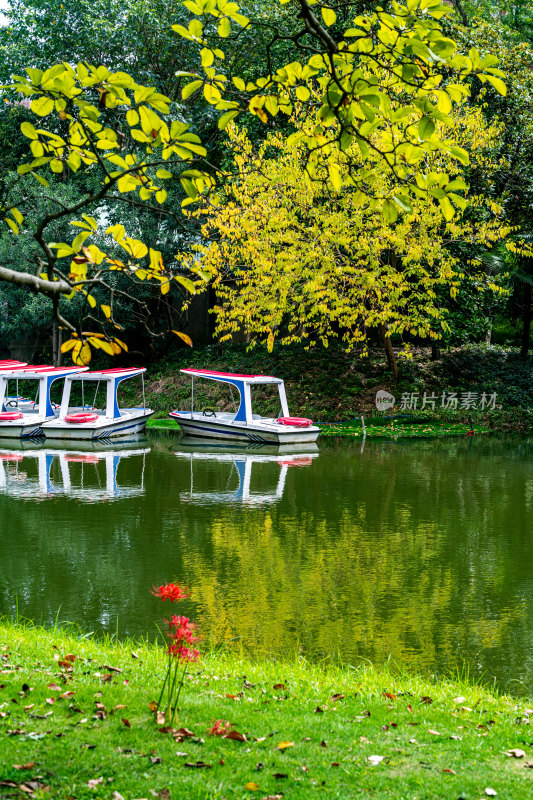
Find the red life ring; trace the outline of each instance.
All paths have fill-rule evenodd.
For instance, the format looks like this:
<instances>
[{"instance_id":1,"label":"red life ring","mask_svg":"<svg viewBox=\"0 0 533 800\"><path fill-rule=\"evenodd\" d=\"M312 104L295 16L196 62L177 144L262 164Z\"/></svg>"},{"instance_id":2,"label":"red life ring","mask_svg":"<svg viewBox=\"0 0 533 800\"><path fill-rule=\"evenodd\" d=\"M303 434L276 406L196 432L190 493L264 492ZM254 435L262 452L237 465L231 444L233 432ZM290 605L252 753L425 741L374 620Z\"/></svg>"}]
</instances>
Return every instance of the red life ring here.
<instances>
[{"instance_id":1,"label":"red life ring","mask_svg":"<svg viewBox=\"0 0 533 800\"><path fill-rule=\"evenodd\" d=\"M79 412L81 413L77 413L67 414L64 419L68 423L73 423L77 424L84 423L88 423L96 421L98 418L98 414Z\"/></svg>"},{"instance_id":2,"label":"red life ring","mask_svg":"<svg viewBox=\"0 0 533 800\"><path fill-rule=\"evenodd\" d=\"M277 419L277 423L284 425L298 427L305 427L312 426L313 424L312 420L306 418L294 417L282 417Z\"/></svg>"},{"instance_id":3,"label":"red life ring","mask_svg":"<svg viewBox=\"0 0 533 800\"><path fill-rule=\"evenodd\" d=\"M13 421L21 419L24 415L20 412L0 412L0 421Z\"/></svg>"}]
</instances>

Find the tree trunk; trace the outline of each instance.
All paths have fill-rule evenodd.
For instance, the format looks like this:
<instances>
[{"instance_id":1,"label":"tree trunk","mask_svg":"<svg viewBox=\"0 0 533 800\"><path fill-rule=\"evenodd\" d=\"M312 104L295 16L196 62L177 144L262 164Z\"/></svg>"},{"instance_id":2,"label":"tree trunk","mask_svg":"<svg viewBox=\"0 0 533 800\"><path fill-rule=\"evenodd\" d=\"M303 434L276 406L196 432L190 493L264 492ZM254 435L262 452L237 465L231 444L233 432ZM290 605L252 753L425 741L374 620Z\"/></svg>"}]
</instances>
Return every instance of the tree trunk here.
<instances>
[{"instance_id":1,"label":"tree trunk","mask_svg":"<svg viewBox=\"0 0 533 800\"><path fill-rule=\"evenodd\" d=\"M525 358L528 356L530 341L530 336L532 317L532 285L529 283L525 283L525 298L523 318L522 343L521 344L521 356Z\"/></svg>"},{"instance_id":2,"label":"tree trunk","mask_svg":"<svg viewBox=\"0 0 533 800\"><path fill-rule=\"evenodd\" d=\"M395 382L398 383L399 375L397 360L392 345L390 337L388 334L386 324L381 324L381 333L384 347L386 354L389 367L393 374Z\"/></svg>"},{"instance_id":3,"label":"tree trunk","mask_svg":"<svg viewBox=\"0 0 533 800\"><path fill-rule=\"evenodd\" d=\"M466 27L468 26L469 22L465 9L460 0L452 0L452 3L455 7L461 17L463 25Z\"/></svg>"},{"instance_id":4,"label":"tree trunk","mask_svg":"<svg viewBox=\"0 0 533 800\"><path fill-rule=\"evenodd\" d=\"M58 321L55 316L55 312L57 307L57 298L54 298L54 315L52 323L52 357L54 366L58 367L62 365L62 356L61 349L62 339L61 330L59 326Z\"/></svg>"}]
</instances>

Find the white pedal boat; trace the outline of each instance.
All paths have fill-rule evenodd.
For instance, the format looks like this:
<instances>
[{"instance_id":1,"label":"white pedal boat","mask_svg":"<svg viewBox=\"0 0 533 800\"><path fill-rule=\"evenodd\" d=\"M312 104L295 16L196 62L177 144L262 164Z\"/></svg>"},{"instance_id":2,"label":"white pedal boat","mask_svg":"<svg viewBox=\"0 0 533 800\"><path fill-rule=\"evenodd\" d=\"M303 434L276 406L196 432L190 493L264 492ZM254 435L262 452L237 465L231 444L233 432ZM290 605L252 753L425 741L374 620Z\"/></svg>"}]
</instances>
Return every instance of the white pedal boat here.
<instances>
[{"instance_id":1,"label":"white pedal boat","mask_svg":"<svg viewBox=\"0 0 533 800\"><path fill-rule=\"evenodd\" d=\"M4 398L4 402L1 411L9 411L14 409L20 411L30 410L34 408L37 403L37 399L34 400L21 396L18 392L14 395L9 395ZM27 366L27 362L8 359L9 360L0 360L0 371L8 371L16 369L19 367Z\"/></svg>"},{"instance_id":2,"label":"white pedal boat","mask_svg":"<svg viewBox=\"0 0 533 800\"><path fill-rule=\"evenodd\" d=\"M45 365L8 366L3 368L0 364L0 421L0 438L37 438L43 436L43 426L46 422L55 419L57 407L52 403L50 395L52 385L55 381L78 373L86 367L56 367ZM29 401L19 405L18 381L36 381L38 386L36 402ZM16 394L13 398L8 394L9 381L16 383Z\"/></svg>"},{"instance_id":3,"label":"white pedal boat","mask_svg":"<svg viewBox=\"0 0 533 800\"><path fill-rule=\"evenodd\" d=\"M191 411L172 411L169 416L176 420L185 435L212 439L235 440L244 443L250 442L277 444L311 443L317 440L321 430L308 419L289 416L285 389L283 380L271 376L253 375L245 375L189 368L179 370L191 378ZM234 413L220 412L209 409L194 412L194 378L205 379L227 384L231 387L235 387L239 395L239 404ZM279 417L267 418L252 413L252 387L266 384L277 385L281 411Z\"/></svg>"},{"instance_id":4,"label":"white pedal boat","mask_svg":"<svg viewBox=\"0 0 533 800\"><path fill-rule=\"evenodd\" d=\"M126 436L130 437L145 430L147 420L153 413L152 409L147 409L144 400L144 376L145 368L114 368L100 371L89 371L70 376L66 378L58 417L43 425L43 431L47 439L72 440L80 441L112 438ZM117 396L119 384L138 375L142 375L143 401L143 407L120 409ZM85 404L85 392L90 386L96 384L94 395L96 399L100 383L104 383L106 392L106 409L97 409ZM81 382L82 405L74 408L70 404L72 386L77 381Z\"/></svg>"}]
</instances>

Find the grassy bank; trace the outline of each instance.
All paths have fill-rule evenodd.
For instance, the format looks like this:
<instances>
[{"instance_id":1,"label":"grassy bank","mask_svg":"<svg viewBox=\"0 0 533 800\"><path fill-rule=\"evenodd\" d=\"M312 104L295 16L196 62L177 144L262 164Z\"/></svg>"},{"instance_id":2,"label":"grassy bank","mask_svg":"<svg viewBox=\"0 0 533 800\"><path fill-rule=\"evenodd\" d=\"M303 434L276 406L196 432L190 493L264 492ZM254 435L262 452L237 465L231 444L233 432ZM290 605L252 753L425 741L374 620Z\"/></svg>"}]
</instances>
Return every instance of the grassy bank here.
<instances>
[{"instance_id":1,"label":"grassy bank","mask_svg":"<svg viewBox=\"0 0 533 800\"><path fill-rule=\"evenodd\" d=\"M390 420L372 420L376 415L375 397L378 390L387 390L396 397L395 415L400 410L403 395L415 395L417 407L405 410L411 419L395 421L396 426L405 425L407 435L421 435L423 426L433 429L433 435L463 434L468 428L470 415L477 430L510 431L531 431L533 402L533 358L521 359L517 351L510 348L471 346L443 351L439 359L432 361L429 348L414 349L412 360L399 355L400 382L395 384L381 350L374 350L364 359L357 352L347 353L337 347L306 351L301 347L276 348L270 354L260 347L248 352L244 345L231 345L219 352L216 346L194 349L177 349L148 368L146 397L148 405L155 410L155 418L164 419L172 408L190 408L190 381L178 371L185 365L248 374L272 374L285 379L290 412L295 415L311 417L320 424L335 423L329 433L356 435L361 414L369 421L368 435L389 435ZM233 410L233 405L228 390L211 382L196 381L195 386L195 407ZM442 394L456 393L460 404L464 392L474 392L479 407L481 394L496 394L495 409L442 408ZM254 410L266 415L277 414L279 403L266 391L254 393ZM424 394L434 397L435 409L428 402L423 410ZM127 398L138 403L141 398L137 395ZM337 426L347 420L348 425ZM370 430L374 424L379 430ZM413 423L419 423L417 431Z\"/></svg>"},{"instance_id":2,"label":"grassy bank","mask_svg":"<svg viewBox=\"0 0 533 800\"><path fill-rule=\"evenodd\" d=\"M148 704L156 699L165 664L160 649L148 644L98 642L59 630L50 631L6 623L0 624L0 797L106 798L113 800L136 798L308 798L313 791L326 798L479 798L497 794L498 798L526 798L533 789L533 747L530 733L528 703L492 694L490 690L461 681L432 681L368 667L329 668L303 663L249 662L227 655L209 655L190 671L175 729L156 723ZM235 738L209 735L215 719L230 722Z\"/></svg>"}]
</instances>

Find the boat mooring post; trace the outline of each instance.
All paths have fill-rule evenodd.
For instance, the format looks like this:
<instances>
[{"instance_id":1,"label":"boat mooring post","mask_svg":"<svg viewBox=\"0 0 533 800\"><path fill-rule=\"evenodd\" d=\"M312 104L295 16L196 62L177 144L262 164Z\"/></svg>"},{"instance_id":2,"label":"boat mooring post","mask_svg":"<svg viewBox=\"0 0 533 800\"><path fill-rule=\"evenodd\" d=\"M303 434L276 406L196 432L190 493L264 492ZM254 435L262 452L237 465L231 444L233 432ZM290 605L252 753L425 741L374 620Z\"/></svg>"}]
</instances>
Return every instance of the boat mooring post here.
<instances>
[{"instance_id":1,"label":"boat mooring post","mask_svg":"<svg viewBox=\"0 0 533 800\"><path fill-rule=\"evenodd\" d=\"M366 429L365 425L364 416L361 416L362 427L363 433L363 437L366 438Z\"/></svg>"},{"instance_id":2,"label":"boat mooring post","mask_svg":"<svg viewBox=\"0 0 533 800\"><path fill-rule=\"evenodd\" d=\"M190 415L192 420L193 416L193 412L194 392L194 377L195 376L191 375L191 413Z\"/></svg>"}]
</instances>

